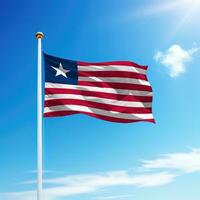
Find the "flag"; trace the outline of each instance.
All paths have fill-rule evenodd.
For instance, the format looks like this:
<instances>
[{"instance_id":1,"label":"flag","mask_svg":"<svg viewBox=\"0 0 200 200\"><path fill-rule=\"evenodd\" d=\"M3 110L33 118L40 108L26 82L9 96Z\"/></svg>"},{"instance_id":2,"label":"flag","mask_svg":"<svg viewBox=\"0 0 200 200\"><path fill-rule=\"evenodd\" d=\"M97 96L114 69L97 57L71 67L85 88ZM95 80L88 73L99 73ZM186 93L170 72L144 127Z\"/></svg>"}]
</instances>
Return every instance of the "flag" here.
<instances>
[{"instance_id":1,"label":"flag","mask_svg":"<svg viewBox=\"0 0 200 200\"><path fill-rule=\"evenodd\" d=\"M44 113L44 117L66 116L68 115L80 113L108 121L125 123L142 121L155 122L152 113L152 87L148 81L146 73L147 71L147 66L142 66L130 61L118 61L106 62L92 63L76 61L55 57L50 55L44 54L45 64L45 92Z\"/></svg>"}]
</instances>

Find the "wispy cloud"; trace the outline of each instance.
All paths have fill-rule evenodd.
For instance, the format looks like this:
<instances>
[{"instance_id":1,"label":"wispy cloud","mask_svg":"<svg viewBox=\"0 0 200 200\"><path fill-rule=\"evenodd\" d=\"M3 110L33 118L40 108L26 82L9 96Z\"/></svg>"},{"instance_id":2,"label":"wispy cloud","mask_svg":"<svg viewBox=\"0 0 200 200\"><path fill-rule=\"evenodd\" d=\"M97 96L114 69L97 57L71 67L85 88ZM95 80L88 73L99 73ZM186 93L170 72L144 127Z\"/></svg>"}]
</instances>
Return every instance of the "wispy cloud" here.
<instances>
[{"instance_id":1,"label":"wispy cloud","mask_svg":"<svg viewBox=\"0 0 200 200\"><path fill-rule=\"evenodd\" d=\"M35 200L37 196L36 195L36 191L27 191L23 192L17 192L1 193L0 195L0 199L5 200ZM49 199L47 200L51 200L53 199Z\"/></svg>"},{"instance_id":2,"label":"wispy cloud","mask_svg":"<svg viewBox=\"0 0 200 200\"><path fill-rule=\"evenodd\" d=\"M115 171L100 173L85 174L81 174L69 176L65 176L53 178L46 179L44 180L45 186L49 186L44 190L45 200L57 200L60 198L70 196L96 192L104 188L122 186L145 187L156 187L167 184L173 181L178 176L185 175L183 174L188 173L200 171L200 149L194 149L189 152L183 153L174 153L161 155L160 157L152 160L146 160L142 161L141 168L144 170L139 173L135 173L132 171L123 170L119 171ZM36 197L36 191L28 191L24 192L20 192L0 193L0 199L9 200L34 200ZM102 197L96 197L96 199L113 199L117 199L117 196L107 196ZM26 184L31 184L35 183L35 179L31 181L27 181ZM117 195L121 198L125 198L126 196L121 195Z\"/></svg>"},{"instance_id":3,"label":"wispy cloud","mask_svg":"<svg viewBox=\"0 0 200 200\"><path fill-rule=\"evenodd\" d=\"M90 188L94 187L97 189L103 187L115 186L122 185L134 185L140 187L150 187L162 185L170 182L174 177L174 175L165 172L159 173L146 174L138 175L134 175L126 171L113 171L111 172L96 174L80 175L61 177L62 178L48 179L44 180L44 183L51 184L62 184L74 186L87 186Z\"/></svg>"},{"instance_id":4,"label":"wispy cloud","mask_svg":"<svg viewBox=\"0 0 200 200\"><path fill-rule=\"evenodd\" d=\"M161 185L166 184L172 181L175 176L166 172L141 175L132 175L125 171L114 171L112 172L97 174L79 175L62 177L53 179L47 179L43 181L47 184L56 185L61 185L47 189L46 188L44 192L47 198L54 198L62 196L68 196L86 193L90 193L95 192L101 189L102 188L114 186L123 186L130 185L140 187L153 187Z\"/></svg>"},{"instance_id":5,"label":"wispy cloud","mask_svg":"<svg viewBox=\"0 0 200 200\"><path fill-rule=\"evenodd\" d=\"M147 161L143 161L143 167L149 169L172 169L180 170L181 172L188 173L200 171L200 149L193 149L191 152L187 153L181 153L167 154L160 156L162 157L154 160Z\"/></svg>"},{"instance_id":6,"label":"wispy cloud","mask_svg":"<svg viewBox=\"0 0 200 200\"><path fill-rule=\"evenodd\" d=\"M180 45L172 45L167 50L163 52L159 51L154 55L154 59L158 62L162 64L163 66L168 68L169 72L169 74L172 78L175 77L179 76L179 75L184 73L186 70L186 63L192 60L193 59L193 55L200 49L198 48L192 48L187 50L182 48Z\"/></svg>"},{"instance_id":7,"label":"wispy cloud","mask_svg":"<svg viewBox=\"0 0 200 200\"><path fill-rule=\"evenodd\" d=\"M59 197L62 197L87 193L92 193L106 187L121 186L126 186L130 185L140 187L153 187L162 185L166 184L170 182L174 179L176 175L166 172L155 173L138 175L133 175L126 171L115 171L111 172L103 173L80 175L68 176L57 178L43 180L45 184L51 184L52 187L44 189L45 198L48 200L53 200ZM3 194L4 196L4 200L18 200L17 198L24 200L27 194L31 200L32 200L30 196L35 196L34 192L29 191L29 192ZM33 184L33 181L28 182Z\"/></svg>"}]
</instances>

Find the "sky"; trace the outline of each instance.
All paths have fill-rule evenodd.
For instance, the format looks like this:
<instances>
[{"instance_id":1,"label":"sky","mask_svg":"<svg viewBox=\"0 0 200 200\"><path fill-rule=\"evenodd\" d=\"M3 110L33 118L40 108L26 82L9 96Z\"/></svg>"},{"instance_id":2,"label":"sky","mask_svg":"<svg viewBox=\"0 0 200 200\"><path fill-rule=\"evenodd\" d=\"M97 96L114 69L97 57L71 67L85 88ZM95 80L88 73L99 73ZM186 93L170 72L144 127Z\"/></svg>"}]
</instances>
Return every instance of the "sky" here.
<instances>
[{"instance_id":1,"label":"sky","mask_svg":"<svg viewBox=\"0 0 200 200\"><path fill-rule=\"evenodd\" d=\"M37 41L34 34L38 31L42 31L45 35L42 44L45 52L56 56L74 60L93 62L99 62L117 60L130 60L142 65L148 65L148 78L153 88L153 113L157 124L144 122L124 124L107 122L81 114L64 117L50 118L44 119L43 143L44 187L44 194L45 200L131 200L135 199L146 200L199 200L200 170L200 109L199 105L200 93L199 87L200 61L200 36L199 18L200 0L122 0L70 0L48 1L30 0L12 1L1 0L0 5L0 12L1 34L0 40L1 64L1 74L0 83L1 87L0 144L0 200L36 200L37 138L37 84Z\"/></svg>"}]
</instances>

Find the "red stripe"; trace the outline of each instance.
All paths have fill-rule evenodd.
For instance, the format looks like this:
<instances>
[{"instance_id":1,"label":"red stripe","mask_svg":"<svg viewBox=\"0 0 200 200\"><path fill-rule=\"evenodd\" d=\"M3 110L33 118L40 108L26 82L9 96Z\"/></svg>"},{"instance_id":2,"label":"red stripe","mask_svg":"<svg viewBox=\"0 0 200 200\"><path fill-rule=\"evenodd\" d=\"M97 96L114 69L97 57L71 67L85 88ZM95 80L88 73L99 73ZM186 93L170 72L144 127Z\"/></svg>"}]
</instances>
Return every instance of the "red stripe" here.
<instances>
[{"instance_id":1,"label":"red stripe","mask_svg":"<svg viewBox=\"0 0 200 200\"><path fill-rule=\"evenodd\" d=\"M114 105L114 104L112 105L99 102L94 102L85 100L69 99L54 99L50 100L45 100L45 107L48 107L62 105L77 105L89 107L94 108L96 108L108 111L114 111L123 113L134 114L143 114L152 113L152 112L151 108L133 107L129 107Z\"/></svg>"},{"instance_id":2,"label":"red stripe","mask_svg":"<svg viewBox=\"0 0 200 200\"><path fill-rule=\"evenodd\" d=\"M99 98L111 99L123 101L143 102L152 102L152 96L140 96L128 95L116 94L100 92L90 91L85 91L73 89L69 89L55 88L45 88L45 94L75 94L85 96L91 96Z\"/></svg>"},{"instance_id":3,"label":"red stripe","mask_svg":"<svg viewBox=\"0 0 200 200\"><path fill-rule=\"evenodd\" d=\"M89 86L105 88L121 89L132 90L148 91L152 92L152 90L151 86L142 85L136 84L125 83L121 83L105 82L96 82L82 81L78 81L78 85L85 86Z\"/></svg>"},{"instance_id":4,"label":"red stripe","mask_svg":"<svg viewBox=\"0 0 200 200\"><path fill-rule=\"evenodd\" d=\"M129 61L119 61L103 62L95 62L91 63L87 62L77 61L77 64L81 66L89 66L93 65L100 66L105 66L106 69L106 66L110 65L114 65L127 66L131 66L142 69L147 70L148 67L147 66L143 66L133 62Z\"/></svg>"},{"instance_id":5,"label":"red stripe","mask_svg":"<svg viewBox=\"0 0 200 200\"><path fill-rule=\"evenodd\" d=\"M153 119L144 119L134 120L118 118L110 117L96 114L92 113L89 113L81 111L82 112L78 111L56 111L52 112L44 113L44 117L52 117L65 116L75 114L85 114L89 116L104 120L114 122L123 123L127 123L143 121L155 123L155 120Z\"/></svg>"},{"instance_id":6,"label":"red stripe","mask_svg":"<svg viewBox=\"0 0 200 200\"><path fill-rule=\"evenodd\" d=\"M147 78L145 74L141 74L132 72L118 71L97 71L99 72L93 71L78 71L78 77L82 76L86 77L90 76L99 77L114 77L127 78L131 78L145 80L147 81Z\"/></svg>"}]
</instances>

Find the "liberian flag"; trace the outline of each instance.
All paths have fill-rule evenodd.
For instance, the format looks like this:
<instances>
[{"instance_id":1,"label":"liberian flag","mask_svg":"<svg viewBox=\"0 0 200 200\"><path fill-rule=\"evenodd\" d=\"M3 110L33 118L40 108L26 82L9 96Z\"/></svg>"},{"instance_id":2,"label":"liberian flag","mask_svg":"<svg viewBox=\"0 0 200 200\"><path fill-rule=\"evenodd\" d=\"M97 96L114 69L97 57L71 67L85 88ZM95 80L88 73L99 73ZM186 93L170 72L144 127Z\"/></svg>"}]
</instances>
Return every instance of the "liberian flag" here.
<instances>
[{"instance_id":1,"label":"liberian flag","mask_svg":"<svg viewBox=\"0 0 200 200\"><path fill-rule=\"evenodd\" d=\"M80 113L108 121L125 123L142 121L155 122L152 113L152 89L147 79L147 66L142 66L129 61L117 61L109 62L93 63L74 61L56 57L50 55L44 54L45 62L45 92L44 115L46 117L63 116Z\"/></svg>"}]
</instances>

